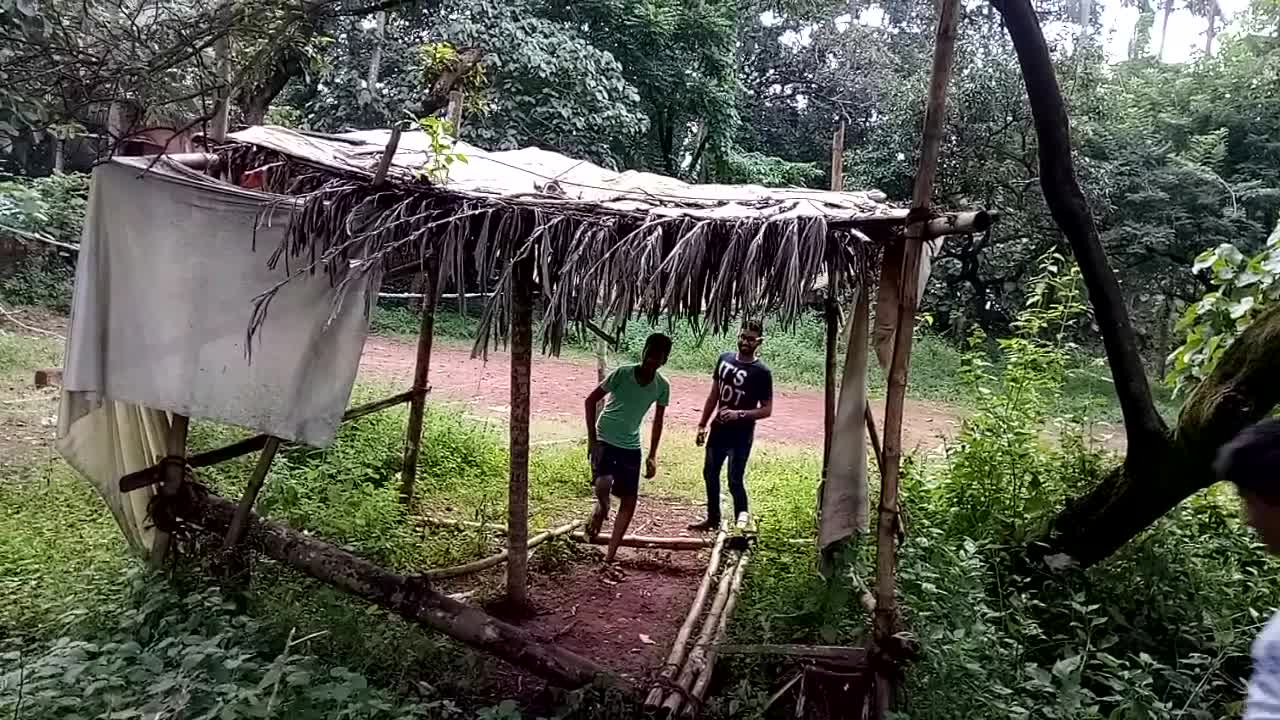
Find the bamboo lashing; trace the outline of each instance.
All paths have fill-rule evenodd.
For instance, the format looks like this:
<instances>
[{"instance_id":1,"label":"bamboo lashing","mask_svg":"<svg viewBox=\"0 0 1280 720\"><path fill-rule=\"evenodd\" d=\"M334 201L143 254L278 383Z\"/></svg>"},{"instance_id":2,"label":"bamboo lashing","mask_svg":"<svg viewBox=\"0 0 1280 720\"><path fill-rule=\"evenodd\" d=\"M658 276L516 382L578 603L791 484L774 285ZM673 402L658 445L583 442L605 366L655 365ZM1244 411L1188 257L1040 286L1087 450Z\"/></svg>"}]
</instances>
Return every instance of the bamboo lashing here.
<instances>
[{"instance_id":1,"label":"bamboo lashing","mask_svg":"<svg viewBox=\"0 0 1280 720\"><path fill-rule=\"evenodd\" d=\"M696 594L685 619L678 632L655 686L648 695L644 704L649 707L656 707L662 702L664 683L671 680L682 668L688 649L689 640L705 605L710 589L719 568L723 546L727 535L726 531L722 529L717 536L708 565Z\"/></svg>"},{"instance_id":2,"label":"bamboo lashing","mask_svg":"<svg viewBox=\"0 0 1280 720\"><path fill-rule=\"evenodd\" d=\"M498 565L509 560L509 550L505 549L499 553L479 560L452 567L428 570L420 575L429 579L447 579L472 574ZM528 540L527 549L531 550L554 537L562 536L570 533L584 524L586 520L577 520L551 530L547 530Z\"/></svg>"},{"instance_id":3,"label":"bamboo lashing","mask_svg":"<svg viewBox=\"0 0 1280 720\"><path fill-rule=\"evenodd\" d=\"M877 533L877 593L873 639L877 647L883 649L897 630L896 547L902 423L915 317L918 303L919 275L923 240L929 223L925 220L908 224L902 255L897 319L887 385L883 448L882 480ZM952 69L959 0L941 0L922 140L921 157L913 190L911 219L928 217L943 132L947 89ZM891 709L894 692L893 669L877 662L874 717L883 718Z\"/></svg>"}]
</instances>

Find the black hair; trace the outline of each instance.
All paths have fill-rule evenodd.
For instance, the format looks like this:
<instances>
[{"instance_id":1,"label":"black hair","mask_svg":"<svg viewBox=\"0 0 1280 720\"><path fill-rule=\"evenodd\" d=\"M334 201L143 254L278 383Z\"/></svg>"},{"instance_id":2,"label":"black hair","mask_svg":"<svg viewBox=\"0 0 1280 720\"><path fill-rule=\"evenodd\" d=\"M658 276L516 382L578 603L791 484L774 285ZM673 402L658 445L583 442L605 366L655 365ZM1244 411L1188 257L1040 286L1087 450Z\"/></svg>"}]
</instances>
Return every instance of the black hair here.
<instances>
[{"instance_id":1,"label":"black hair","mask_svg":"<svg viewBox=\"0 0 1280 720\"><path fill-rule=\"evenodd\" d=\"M644 357L648 357L652 351L659 351L669 355L673 346L673 342L671 338L665 334L661 333L652 333L646 339L643 352Z\"/></svg>"},{"instance_id":2,"label":"black hair","mask_svg":"<svg viewBox=\"0 0 1280 720\"><path fill-rule=\"evenodd\" d=\"M1213 468L1219 479L1233 483L1240 489L1273 501L1280 502L1280 418L1268 418L1244 429L1218 451Z\"/></svg>"},{"instance_id":3,"label":"black hair","mask_svg":"<svg viewBox=\"0 0 1280 720\"><path fill-rule=\"evenodd\" d=\"M755 332L763 336L763 324L761 320L755 319L746 319L742 324L742 329L749 331Z\"/></svg>"}]
</instances>

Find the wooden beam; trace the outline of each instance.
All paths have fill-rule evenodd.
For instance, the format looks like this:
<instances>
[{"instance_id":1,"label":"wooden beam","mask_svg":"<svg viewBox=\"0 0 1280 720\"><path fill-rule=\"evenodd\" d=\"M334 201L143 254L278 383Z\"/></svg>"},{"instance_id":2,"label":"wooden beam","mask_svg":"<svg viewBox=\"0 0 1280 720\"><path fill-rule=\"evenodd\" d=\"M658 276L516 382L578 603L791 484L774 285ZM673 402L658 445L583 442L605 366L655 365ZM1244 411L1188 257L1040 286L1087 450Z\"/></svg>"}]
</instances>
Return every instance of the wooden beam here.
<instances>
[{"instance_id":1,"label":"wooden beam","mask_svg":"<svg viewBox=\"0 0 1280 720\"><path fill-rule=\"evenodd\" d=\"M727 533L722 529L717 536L708 565L694 599L673 643L667 659L660 672L658 679L645 700L646 707L655 708L661 704L666 687L681 670L685 660L691 635L700 618L712 585L719 569L722 551Z\"/></svg>"},{"instance_id":2,"label":"wooden beam","mask_svg":"<svg viewBox=\"0 0 1280 720\"><path fill-rule=\"evenodd\" d=\"M510 462L508 496L508 528L507 547L511 554L507 570L507 601L518 608L528 605L527 582L528 491L530 396L532 352L532 320L534 260L531 250L528 255L514 259L511 270L511 285L510 421L509 426Z\"/></svg>"},{"instance_id":3,"label":"wooden beam","mask_svg":"<svg viewBox=\"0 0 1280 720\"><path fill-rule=\"evenodd\" d=\"M263 449L272 435L262 434L247 438L225 446L193 455L187 458L187 464L193 468L215 465ZM413 397L415 391L411 390L384 399L353 407L347 410L343 417L343 422L353 420L410 401ZM130 492L159 482L156 465L152 467L123 476L119 482L121 492Z\"/></svg>"},{"instance_id":4,"label":"wooden beam","mask_svg":"<svg viewBox=\"0 0 1280 720\"><path fill-rule=\"evenodd\" d=\"M896 540L899 516L898 498L902 447L902 424L915 317L917 311L919 288L919 267L943 133L947 91L953 64L959 0L940 0L922 141L921 155L913 190L911 217L921 219L909 225L899 255L902 259L893 345L888 375L881 488L877 532L877 591L873 639L879 647L887 647L897 630L898 616L896 589ZM891 711L895 694L895 676L893 668L881 666L876 671L875 718L882 718ZM892 253L886 252L886 262Z\"/></svg>"},{"instance_id":5,"label":"wooden beam","mask_svg":"<svg viewBox=\"0 0 1280 720\"><path fill-rule=\"evenodd\" d=\"M421 315L411 399L402 467L400 499L403 504L410 504L414 496L417 463L419 456L433 342L435 313L438 299L441 264L433 248L424 273L424 297L421 308Z\"/></svg>"},{"instance_id":6,"label":"wooden beam","mask_svg":"<svg viewBox=\"0 0 1280 720\"><path fill-rule=\"evenodd\" d=\"M398 575L326 542L251 514L246 526L245 545L314 578L369 601L417 623L439 631L478 650L501 658L558 685L574 688L589 684L599 678L611 678L606 670L590 660L555 646L542 644L525 631L435 591L424 577ZM230 528L237 505L197 484L166 500L173 516L202 531L222 535Z\"/></svg>"},{"instance_id":7,"label":"wooden beam","mask_svg":"<svg viewBox=\"0 0 1280 720\"><path fill-rule=\"evenodd\" d=\"M710 539L687 537L659 537L627 535L622 538L619 546L626 547L649 549L682 550L700 550L712 546L715 541ZM610 539L602 535L594 539L588 539L585 534L578 532L571 536L576 541L582 543L607 546Z\"/></svg>"},{"instance_id":8,"label":"wooden beam","mask_svg":"<svg viewBox=\"0 0 1280 720\"><path fill-rule=\"evenodd\" d=\"M274 437L269 437L264 447L243 494L235 515L224 539L224 548L229 549L238 545L243 536L244 530L274 458L281 444L280 438Z\"/></svg>"},{"instance_id":9,"label":"wooden beam","mask_svg":"<svg viewBox=\"0 0 1280 720\"><path fill-rule=\"evenodd\" d=\"M428 579L444 579L469 575L501 564L509 559L509 551L505 549L494 555L475 561L455 566L424 571L421 576ZM530 539L527 544L527 548L531 550L552 538L569 534L584 524L586 520L578 520L551 530L547 530Z\"/></svg>"},{"instance_id":10,"label":"wooden beam","mask_svg":"<svg viewBox=\"0 0 1280 720\"><path fill-rule=\"evenodd\" d=\"M793 644L737 644L735 645L721 645L718 652L723 655L758 655L802 658L823 660L851 666L860 666L866 663L867 656L865 648L859 647L807 645Z\"/></svg>"}]
</instances>

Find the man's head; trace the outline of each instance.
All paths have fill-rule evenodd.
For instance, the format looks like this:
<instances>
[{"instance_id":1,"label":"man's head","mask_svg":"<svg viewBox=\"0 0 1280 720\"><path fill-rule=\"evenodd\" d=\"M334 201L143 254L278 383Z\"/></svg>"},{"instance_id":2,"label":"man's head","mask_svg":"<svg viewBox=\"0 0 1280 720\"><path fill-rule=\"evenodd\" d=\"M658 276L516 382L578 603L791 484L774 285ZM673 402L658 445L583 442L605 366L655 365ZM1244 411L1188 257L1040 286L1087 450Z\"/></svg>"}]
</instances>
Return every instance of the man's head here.
<instances>
[{"instance_id":1,"label":"man's head","mask_svg":"<svg viewBox=\"0 0 1280 720\"><path fill-rule=\"evenodd\" d=\"M1272 553L1280 553L1280 419L1271 418L1249 426L1219 450L1214 468L1219 478L1232 483L1236 486L1242 499L1248 524L1257 530L1263 542Z\"/></svg>"},{"instance_id":2,"label":"man's head","mask_svg":"<svg viewBox=\"0 0 1280 720\"><path fill-rule=\"evenodd\" d=\"M744 321L741 327L738 339L738 348L739 354L749 358L754 356L763 340L763 326L761 320L749 319Z\"/></svg>"},{"instance_id":3,"label":"man's head","mask_svg":"<svg viewBox=\"0 0 1280 720\"><path fill-rule=\"evenodd\" d=\"M645 370L655 371L667 362L672 346L672 339L663 333L653 333L646 338L641 365Z\"/></svg>"}]
</instances>

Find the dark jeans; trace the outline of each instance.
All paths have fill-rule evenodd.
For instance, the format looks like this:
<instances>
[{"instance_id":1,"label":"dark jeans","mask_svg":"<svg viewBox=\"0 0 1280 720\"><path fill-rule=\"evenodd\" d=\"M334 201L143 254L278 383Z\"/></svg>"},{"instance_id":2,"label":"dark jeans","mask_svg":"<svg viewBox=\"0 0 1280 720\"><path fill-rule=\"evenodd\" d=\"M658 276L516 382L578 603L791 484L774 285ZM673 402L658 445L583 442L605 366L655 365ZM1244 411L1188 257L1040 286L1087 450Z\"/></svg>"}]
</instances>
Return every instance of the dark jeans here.
<instances>
[{"instance_id":1,"label":"dark jeans","mask_svg":"<svg viewBox=\"0 0 1280 720\"><path fill-rule=\"evenodd\" d=\"M703 475L707 494L708 520L714 523L719 523L721 515L720 510L720 475L722 466L728 461L728 483L733 502L735 519L741 513L748 511L748 500L744 480L745 468L751 452L753 440L753 432L718 432L714 426L707 441Z\"/></svg>"}]
</instances>

